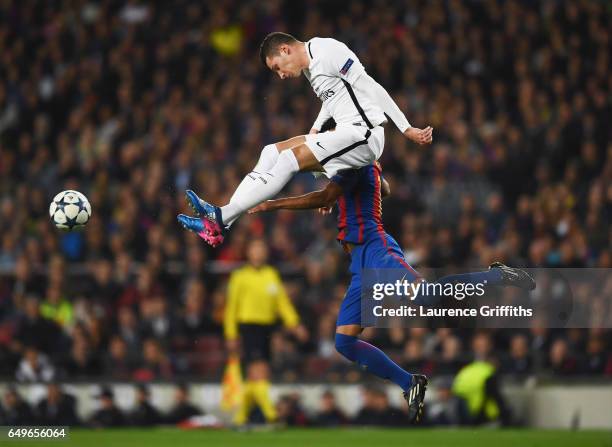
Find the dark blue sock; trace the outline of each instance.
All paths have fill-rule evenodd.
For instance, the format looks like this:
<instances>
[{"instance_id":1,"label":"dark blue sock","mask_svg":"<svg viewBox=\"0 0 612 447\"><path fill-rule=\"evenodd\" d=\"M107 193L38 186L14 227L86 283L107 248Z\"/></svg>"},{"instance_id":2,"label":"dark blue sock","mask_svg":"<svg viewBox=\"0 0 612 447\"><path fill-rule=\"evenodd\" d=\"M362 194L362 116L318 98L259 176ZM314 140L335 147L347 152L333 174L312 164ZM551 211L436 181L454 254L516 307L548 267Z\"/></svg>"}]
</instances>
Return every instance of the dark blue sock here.
<instances>
[{"instance_id":1,"label":"dark blue sock","mask_svg":"<svg viewBox=\"0 0 612 447\"><path fill-rule=\"evenodd\" d=\"M394 362L382 351L376 347L356 337L342 334L336 334L335 340L336 348L343 356L356 363L363 368L381 378L390 380L398 385L406 392L410 387L412 382L412 375L404 370Z\"/></svg>"}]
</instances>

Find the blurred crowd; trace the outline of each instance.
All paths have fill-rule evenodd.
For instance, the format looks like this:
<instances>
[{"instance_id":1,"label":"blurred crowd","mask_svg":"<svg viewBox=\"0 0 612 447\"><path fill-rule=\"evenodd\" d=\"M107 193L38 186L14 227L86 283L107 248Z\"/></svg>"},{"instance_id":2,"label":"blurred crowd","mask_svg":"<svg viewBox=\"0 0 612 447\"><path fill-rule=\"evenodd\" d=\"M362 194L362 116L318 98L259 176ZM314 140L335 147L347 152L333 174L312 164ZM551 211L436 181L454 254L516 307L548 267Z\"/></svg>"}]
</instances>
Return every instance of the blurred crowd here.
<instances>
[{"instance_id":1,"label":"blurred crowd","mask_svg":"<svg viewBox=\"0 0 612 447\"><path fill-rule=\"evenodd\" d=\"M0 424L10 426L36 425L51 426L121 427L130 426L142 427L161 425L178 425L185 428L206 427L221 427L225 422L211 414L207 414L190 398L189 387L184 384L176 385L170 408L163 410L153 402L151 390L145 385L136 386L133 400L129 406L119 406L116 395L111 388L102 386L99 393L93 395L96 401L90 414L79 413L79 403L76 394L56 383L50 383L46 388L45 395L34 401L29 400L14 387L7 388L0 399ZM276 402L277 424L289 426L309 426L332 427L344 425L397 427L406 426L407 414L405 402L399 407L391 404L385 388L371 384L360 388L359 402L352 402L358 410L349 414L341 406L337 395L330 388L322 392L314 409L306 409L298 392L283 393ZM427 410L425 424L430 425L467 425L479 423L470 416L464 401L452 394L449 384L439 381L434 403ZM249 422L254 425L264 423L264 418L259 409L255 409L250 416Z\"/></svg>"},{"instance_id":2,"label":"blurred crowd","mask_svg":"<svg viewBox=\"0 0 612 447\"><path fill-rule=\"evenodd\" d=\"M26 401L16 388L12 387L6 390L0 403L0 422L5 425L15 426L24 425L109 427L128 426L148 426L164 424L178 424L203 415L203 411L189 401L189 388L184 384L177 385L174 394L173 404L169 411L163 412L156 408L151 402L150 389L144 385L140 385L136 388L134 402L128 410L121 410L117 405L114 392L109 387L102 387L99 393L95 396L97 400L97 407L86 419L78 415L77 400L74 395L56 383L50 383L46 390L46 395L33 404Z\"/></svg>"},{"instance_id":3,"label":"blurred crowd","mask_svg":"<svg viewBox=\"0 0 612 447\"><path fill-rule=\"evenodd\" d=\"M387 147L381 162L392 192L382 211L386 228L404 247L408 261L416 267L484 268L493 260L530 267L611 268L612 143L611 10L606 2L586 1L308 1L144 2L132 0L29 2L11 0L0 3L0 376L21 381L85 380L101 376L116 380L167 380L179 377L219 378L224 358L221 330L228 272L244 260L245 245L254 235L267 238L272 263L282 270L287 289L311 335L305 344L278 332L272 338L273 372L284 380L360 381L363 376L334 353L333 337L336 311L347 284L347 260L335 240L334 218L308 212L247 216L237 221L224 245L214 250L176 224L176 213L187 212L182 192L189 186L214 203L225 203L243 175L252 168L263 145L308 132L321 106L305 80L279 81L258 62L258 44L269 31L284 30L303 40L328 35L347 43L359 56L369 73L391 93L414 126L434 126L433 146L412 147L391 124L386 127ZM599 329L492 331L410 329L368 330L363 336L392 353L406 368L434 374L453 374L470 359L494 355L501 372L523 377L537 373L612 375L611 330ZM59 233L50 222L46 211L53 196L66 188L87 194L94 215L83 233ZM612 312L610 281L582 291L599 315ZM321 185L305 173L291 183L284 193L299 194Z\"/></svg>"}]
</instances>

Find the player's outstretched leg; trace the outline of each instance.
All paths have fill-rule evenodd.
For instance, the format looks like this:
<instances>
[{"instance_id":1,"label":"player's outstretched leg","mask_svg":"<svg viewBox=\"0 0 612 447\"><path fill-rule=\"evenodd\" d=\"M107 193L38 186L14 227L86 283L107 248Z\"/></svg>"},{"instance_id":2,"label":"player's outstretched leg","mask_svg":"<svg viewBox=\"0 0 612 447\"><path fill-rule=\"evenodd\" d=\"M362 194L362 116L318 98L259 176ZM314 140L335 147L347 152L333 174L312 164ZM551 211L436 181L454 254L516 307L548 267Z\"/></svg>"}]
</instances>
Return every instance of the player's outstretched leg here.
<instances>
[{"instance_id":1,"label":"player's outstretched leg","mask_svg":"<svg viewBox=\"0 0 612 447\"><path fill-rule=\"evenodd\" d=\"M525 271L519 268L510 267L500 262L495 262L490 265L488 270L447 275L436 280L434 283L443 284L452 283L477 284L484 284L488 286L508 286L515 287L530 291L536 289L536 283L532 277ZM435 306L441 301L445 299L445 295L426 295L420 294L415 299L415 304L430 306Z\"/></svg>"},{"instance_id":2,"label":"player's outstretched leg","mask_svg":"<svg viewBox=\"0 0 612 447\"><path fill-rule=\"evenodd\" d=\"M187 198L194 209L200 214L202 225L179 216L179 221L187 228L195 232L212 245L211 240L215 241L217 245L223 241L224 234L239 216L258 204L276 195L299 170L323 169L309 148L304 144L298 144L290 149L282 150L273 162L272 150L268 150L268 155L264 160L260 159L257 166L265 167L271 165L269 169L258 171L253 171L245 176L227 205L219 207L210 204L198 197L192 191L187 193ZM298 140L302 141L304 137L297 137L272 147L282 148Z\"/></svg>"},{"instance_id":3,"label":"player's outstretched leg","mask_svg":"<svg viewBox=\"0 0 612 447\"><path fill-rule=\"evenodd\" d=\"M229 225L242 214L254 206L276 195L299 170L299 164L292 150L285 150L279 154L275 164L268 170L261 173L253 171L245 176L227 205L220 207L212 205L200 198L192 191L186 193L189 202L199 215L201 221L201 225L185 216L179 216L179 222L188 229L195 232L211 245L215 246L222 242Z\"/></svg>"}]
</instances>

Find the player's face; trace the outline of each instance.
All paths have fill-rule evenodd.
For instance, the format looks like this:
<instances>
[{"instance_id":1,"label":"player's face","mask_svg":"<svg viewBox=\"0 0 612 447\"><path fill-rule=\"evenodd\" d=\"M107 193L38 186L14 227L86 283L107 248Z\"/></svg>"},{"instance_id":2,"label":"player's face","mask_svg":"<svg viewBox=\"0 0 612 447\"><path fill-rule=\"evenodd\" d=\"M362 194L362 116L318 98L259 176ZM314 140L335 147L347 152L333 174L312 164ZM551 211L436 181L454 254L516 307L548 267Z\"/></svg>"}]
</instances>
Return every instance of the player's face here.
<instances>
[{"instance_id":1,"label":"player's face","mask_svg":"<svg viewBox=\"0 0 612 447\"><path fill-rule=\"evenodd\" d=\"M267 57L266 61L268 68L277 74L281 79L294 78L299 77L301 73L301 69L299 63L299 59L297 51L293 51L291 47L287 45L280 45L278 53L277 53Z\"/></svg>"}]
</instances>

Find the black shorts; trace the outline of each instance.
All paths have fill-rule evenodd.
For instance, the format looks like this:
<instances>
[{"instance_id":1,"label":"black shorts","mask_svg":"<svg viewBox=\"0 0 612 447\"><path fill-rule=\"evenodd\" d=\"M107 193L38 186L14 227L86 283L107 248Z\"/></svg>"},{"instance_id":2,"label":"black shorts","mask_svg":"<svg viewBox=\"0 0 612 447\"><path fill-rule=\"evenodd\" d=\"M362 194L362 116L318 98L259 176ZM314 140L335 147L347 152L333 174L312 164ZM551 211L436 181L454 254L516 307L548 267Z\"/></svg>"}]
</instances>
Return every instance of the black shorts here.
<instances>
[{"instance_id":1,"label":"black shorts","mask_svg":"<svg viewBox=\"0 0 612 447\"><path fill-rule=\"evenodd\" d=\"M247 365L255 361L262 360L268 362L270 361L271 354L270 350L271 336L275 325L245 324L239 324L239 332L241 337L243 357L242 357L244 365Z\"/></svg>"}]
</instances>

